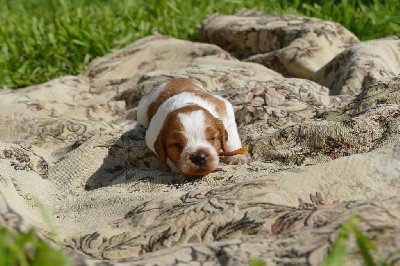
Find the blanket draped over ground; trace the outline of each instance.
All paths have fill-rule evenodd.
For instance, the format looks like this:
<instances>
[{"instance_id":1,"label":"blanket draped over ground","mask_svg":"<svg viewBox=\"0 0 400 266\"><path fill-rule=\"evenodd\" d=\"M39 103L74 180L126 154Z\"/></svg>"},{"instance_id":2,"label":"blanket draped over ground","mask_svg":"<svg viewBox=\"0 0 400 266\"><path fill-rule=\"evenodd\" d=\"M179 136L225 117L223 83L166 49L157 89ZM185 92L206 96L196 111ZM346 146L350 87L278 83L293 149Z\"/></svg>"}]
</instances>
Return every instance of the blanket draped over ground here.
<instances>
[{"instance_id":1,"label":"blanket draped over ground","mask_svg":"<svg viewBox=\"0 0 400 266\"><path fill-rule=\"evenodd\" d=\"M302 16L261 14L253 11L244 11L234 15L212 15L201 22L199 42L191 42L154 34L91 62L82 75L61 77L43 84L17 90L0 90L0 225L20 232L33 226L39 236L50 242L55 240L43 218L38 202L44 205L57 229L57 238L76 265L93 265L97 263L112 265L171 264L197 262L213 265L248 265L251 260L258 258L270 265L307 264L318 265L327 253L343 222L357 214L365 219L358 226L377 246L379 255L391 264L400 265L400 41L398 36L362 42L340 24ZM174 77L191 78L201 82L208 91L226 97L234 106L242 142L250 146L253 160L250 164L238 166L221 164L216 171L202 178L188 179L170 172L146 146L144 141L145 131L136 121L136 108L141 96L158 84ZM353 240L347 259L352 265L362 264L360 253Z\"/></svg>"}]
</instances>

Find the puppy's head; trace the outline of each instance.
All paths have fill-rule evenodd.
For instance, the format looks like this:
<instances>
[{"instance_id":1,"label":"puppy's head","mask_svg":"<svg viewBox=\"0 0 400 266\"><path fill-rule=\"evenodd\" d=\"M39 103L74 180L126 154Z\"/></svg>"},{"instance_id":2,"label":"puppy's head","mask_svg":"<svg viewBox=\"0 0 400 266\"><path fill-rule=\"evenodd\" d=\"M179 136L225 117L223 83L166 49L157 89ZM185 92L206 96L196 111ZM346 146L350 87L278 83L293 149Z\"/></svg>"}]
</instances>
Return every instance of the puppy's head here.
<instances>
[{"instance_id":1,"label":"puppy's head","mask_svg":"<svg viewBox=\"0 0 400 266\"><path fill-rule=\"evenodd\" d=\"M211 172L217 168L219 161L219 151L226 151L226 144L228 136L222 121L212 115L205 109L196 105L190 105L178 109L169 113L159 134L154 144L154 149L164 163L168 161L185 175L196 176L203 176Z\"/></svg>"}]
</instances>

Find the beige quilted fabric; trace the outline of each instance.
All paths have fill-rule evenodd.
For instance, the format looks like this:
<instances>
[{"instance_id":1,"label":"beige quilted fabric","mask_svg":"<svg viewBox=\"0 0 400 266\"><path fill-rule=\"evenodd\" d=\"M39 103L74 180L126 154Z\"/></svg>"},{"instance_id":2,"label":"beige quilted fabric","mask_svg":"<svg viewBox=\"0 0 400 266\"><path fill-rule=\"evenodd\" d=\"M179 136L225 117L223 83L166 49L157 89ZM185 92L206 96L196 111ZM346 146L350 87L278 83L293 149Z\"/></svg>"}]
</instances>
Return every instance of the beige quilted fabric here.
<instances>
[{"instance_id":1,"label":"beige quilted fabric","mask_svg":"<svg viewBox=\"0 0 400 266\"><path fill-rule=\"evenodd\" d=\"M373 240L383 258L394 266L400 263L400 77L395 70L400 62L399 39L360 43L343 27L334 23L304 17L264 15L247 11L234 16L215 15L202 22L201 39L220 45L190 42L157 35L150 36L93 61L82 75L61 77L46 83L22 89L0 91L0 224L18 231L33 227L47 240L52 241L52 237L40 213L38 202L44 203L57 228L58 237L76 265L95 265L101 263L116 265L169 265L181 263L203 263L211 265L247 265L252 259L260 258L270 265L318 265L323 259L343 222L354 214L359 214L369 222L360 224L360 229ZM216 171L202 178L190 179L171 173L146 146L144 140L145 130L136 123L136 107L142 95L158 84L173 77L188 77L204 84L208 91L224 96L233 103L243 143L250 145L254 162L241 166L221 165ZM310 51L310 58L290 62L291 47L314 41L332 52L321 58L319 49ZM261 47L255 35L280 33L267 39L283 43L276 47L271 43ZM362 261L354 244L350 248L349 265L362 265ZM271 52L280 60L261 65L254 57ZM368 60L374 62L366 73L363 67ZM311 80L300 78L316 72ZM365 51L375 51L372 59Z\"/></svg>"}]
</instances>

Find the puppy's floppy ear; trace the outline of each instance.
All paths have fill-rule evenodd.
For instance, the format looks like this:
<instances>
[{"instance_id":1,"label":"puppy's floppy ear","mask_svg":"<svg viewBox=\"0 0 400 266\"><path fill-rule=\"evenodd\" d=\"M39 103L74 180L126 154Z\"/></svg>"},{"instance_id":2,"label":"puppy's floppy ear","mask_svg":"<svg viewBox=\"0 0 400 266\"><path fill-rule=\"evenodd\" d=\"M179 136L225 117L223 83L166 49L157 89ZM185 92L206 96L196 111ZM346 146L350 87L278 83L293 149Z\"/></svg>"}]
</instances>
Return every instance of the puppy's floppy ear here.
<instances>
[{"instance_id":1,"label":"puppy's floppy ear","mask_svg":"<svg viewBox=\"0 0 400 266\"><path fill-rule=\"evenodd\" d=\"M217 127L220 132L220 137L221 145L222 149L224 152L228 150L227 149L228 133L225 128L225 127L222 122L222 121L218 119Z\"/></svg>"},{"instance_id":2,"label":"puppy's floppy ear","mask_svg":"<svg viewBox=\"0 0 400 266\"><path fill-rule=\"evenodd\" d=\"M163 163L166 163L167 159L166 148L162 136L161 138L161 134L159 134L154 144L154 147L155 151L158 155L160 159Z\"/></svg>"}]
</instances>

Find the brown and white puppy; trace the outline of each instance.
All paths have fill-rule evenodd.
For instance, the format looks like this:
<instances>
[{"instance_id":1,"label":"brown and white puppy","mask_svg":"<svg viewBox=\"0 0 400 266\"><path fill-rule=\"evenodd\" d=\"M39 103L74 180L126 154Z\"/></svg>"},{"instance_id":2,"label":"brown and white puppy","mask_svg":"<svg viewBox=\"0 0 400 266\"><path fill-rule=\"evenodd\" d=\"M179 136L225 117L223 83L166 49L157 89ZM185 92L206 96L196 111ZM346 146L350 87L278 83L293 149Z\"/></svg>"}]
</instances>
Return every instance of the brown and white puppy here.
<instances>
[{"instance_id":1,"label":"brown and white puppy","mask_svg":"<svg viewBox=\"0 0 400 266\"><path fill-rule=\"evenodd\" d=\"M139 123L148 128L146 134L146 145L154 152L158 154L159 158L170 166L172 170L191 176L203 176L215 170L219 163L219 151L233 151L241 148L241 142L238 134L232 105L226 100L221 97L207 93L192 81L188 79L173 79L156 87L143 97L139 103L137 115ZM246 163L249 157L245 155L237 155L229 159L231 163L238 164Z\"/></svg>"}]
</instances>

